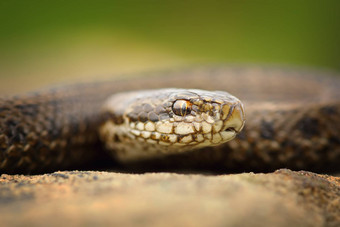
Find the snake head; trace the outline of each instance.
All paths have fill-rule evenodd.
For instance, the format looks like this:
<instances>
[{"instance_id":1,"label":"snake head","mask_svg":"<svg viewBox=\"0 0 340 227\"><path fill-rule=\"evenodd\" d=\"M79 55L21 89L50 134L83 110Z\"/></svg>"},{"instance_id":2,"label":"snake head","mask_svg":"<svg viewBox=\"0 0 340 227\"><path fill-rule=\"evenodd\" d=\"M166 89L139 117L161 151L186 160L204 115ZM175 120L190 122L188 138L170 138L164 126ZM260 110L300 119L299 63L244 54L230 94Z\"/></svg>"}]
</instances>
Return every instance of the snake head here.
<instances>
[{"instance_id":1,"label":"snake head","mask_svg":"<svg viewBox=\"0 0 340 227\"><path fill-rule=\"evenodd\" d=\"M226 92L218 91L209 91L194 89L160 89L158 90L150 90L135 92L130 92L114 95L108 100L104 106L104 112L107 117L100 129L101 137L109 150L114 150L119 159L128 160L136 160L142 158L148 158L163 154L177 153L209 146L216 146L226 142L234 138L243 128L245 121L244 109L242 103L235 97Z\"/></svg>"}]
</instances>

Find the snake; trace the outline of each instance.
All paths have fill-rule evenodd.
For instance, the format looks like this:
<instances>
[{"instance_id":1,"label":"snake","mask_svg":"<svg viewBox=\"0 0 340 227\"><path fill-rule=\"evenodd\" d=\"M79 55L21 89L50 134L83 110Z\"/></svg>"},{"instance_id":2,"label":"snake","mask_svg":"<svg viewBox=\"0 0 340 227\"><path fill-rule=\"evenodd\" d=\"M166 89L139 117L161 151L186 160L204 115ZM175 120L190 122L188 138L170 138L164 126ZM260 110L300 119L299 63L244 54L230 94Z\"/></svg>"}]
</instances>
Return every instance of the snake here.
<instances>
[{"instance_id":1,"label":"snake","mask_svg":"<svg viewBox=\"0 0 340 227\"><path fill-rule=\"evenodd\" d=\"M47 88L24 94L0 97L0 173L40 173L66 169L88 168L94 164L109 163L109 165L127 168L141 168L146 171L157 171L182 169L231 172L236 171L269 171L281 168L300 169L316 171L338 171L340 167L340 78L336 73L327 71L267 66L203 66L124 77L118 79L88 83L79 83Z\"/></svg>"}]
</instances>

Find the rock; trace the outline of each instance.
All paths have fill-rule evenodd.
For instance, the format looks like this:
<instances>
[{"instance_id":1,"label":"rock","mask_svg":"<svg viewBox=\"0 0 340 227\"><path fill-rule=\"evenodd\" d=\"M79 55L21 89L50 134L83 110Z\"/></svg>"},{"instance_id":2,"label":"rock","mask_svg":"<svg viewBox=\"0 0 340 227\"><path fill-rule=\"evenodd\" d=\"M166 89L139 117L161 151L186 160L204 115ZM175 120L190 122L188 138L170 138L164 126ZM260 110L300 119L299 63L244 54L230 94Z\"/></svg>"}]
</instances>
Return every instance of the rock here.
<instances>
[{"instance_id":1,"label":"rock","mask_svg":"<svg viewBox=\"0 0 340 227\"><path fill-rule=\"evenodd\" d=\"M86 225L147 226L287 226L340 226L340 178L303 171L298 172L282 169L273 173L265 174L244 173L240 174L214 176L206 175L163 173L131 174L104 172L83 171L57 172L50 174L31 176L3 174L0 178L0 220L2 226L47 226L82 226Z\"/></svg>"}]
</instances>

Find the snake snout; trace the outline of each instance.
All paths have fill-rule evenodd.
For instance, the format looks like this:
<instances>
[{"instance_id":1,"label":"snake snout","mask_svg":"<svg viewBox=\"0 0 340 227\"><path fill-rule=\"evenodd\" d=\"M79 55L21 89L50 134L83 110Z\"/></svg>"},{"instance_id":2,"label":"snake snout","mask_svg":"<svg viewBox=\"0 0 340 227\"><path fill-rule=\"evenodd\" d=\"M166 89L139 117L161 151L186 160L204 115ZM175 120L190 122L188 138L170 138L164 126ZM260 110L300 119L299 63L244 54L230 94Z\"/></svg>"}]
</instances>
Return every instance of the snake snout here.
<instances>
[{"instance_id":1,"label":"snake snout","mask_svg":"<svg viewBox=\"0 0 340 227\"><path fill-rule=\"evenodd\" d=\"M228 113L227 117L224 122L224 131L227 132L234 132L235 134L235 135L240 132L243 128L245 123L245 116L244 109L242 103L239 102L233 106L229 109L229 113Z\"/></svg>"}]
</instances>

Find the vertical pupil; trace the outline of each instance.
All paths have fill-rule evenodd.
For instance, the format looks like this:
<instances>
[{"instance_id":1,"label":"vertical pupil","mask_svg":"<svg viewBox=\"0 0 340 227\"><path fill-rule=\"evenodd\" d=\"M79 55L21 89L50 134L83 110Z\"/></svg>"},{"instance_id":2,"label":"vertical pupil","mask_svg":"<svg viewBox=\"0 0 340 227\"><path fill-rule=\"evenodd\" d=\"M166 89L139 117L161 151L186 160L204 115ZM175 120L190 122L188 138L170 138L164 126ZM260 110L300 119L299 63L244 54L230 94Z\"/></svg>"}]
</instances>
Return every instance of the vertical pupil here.
<instances>
[{"instance_id":1,"label":"vertical pupil","mask_svg":"<svg viewBox=\"0 0 340 227\"><path fill-rule=\"evenodd\" d=\"M181 116L187 115L186 114L187 106L185 102L182 102L181 105Z\"/></svg>"}]
</instances>

